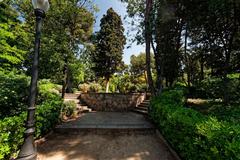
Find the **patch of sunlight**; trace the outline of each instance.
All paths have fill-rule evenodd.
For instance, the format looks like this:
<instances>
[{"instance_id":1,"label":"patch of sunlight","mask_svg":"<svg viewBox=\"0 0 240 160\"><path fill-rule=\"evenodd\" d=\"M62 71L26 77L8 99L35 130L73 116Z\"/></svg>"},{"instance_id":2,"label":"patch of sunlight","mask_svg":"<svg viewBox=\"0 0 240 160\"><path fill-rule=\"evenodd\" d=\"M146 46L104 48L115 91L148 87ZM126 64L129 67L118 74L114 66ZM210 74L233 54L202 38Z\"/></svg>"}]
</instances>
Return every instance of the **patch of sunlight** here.
<instances>
[{"instance_id":1,"label":"patch of sunlight","mask_svg":"<svg viewBox=\"0 0 240 160\"><path fill-rule=\"evenodd\" d=\"M123 160L143 160L143 157L147 158L145 157L150 155L151 154L147 151L144 152L136 153L132 156L125 159Z\"/></svg>"}]
</instances>

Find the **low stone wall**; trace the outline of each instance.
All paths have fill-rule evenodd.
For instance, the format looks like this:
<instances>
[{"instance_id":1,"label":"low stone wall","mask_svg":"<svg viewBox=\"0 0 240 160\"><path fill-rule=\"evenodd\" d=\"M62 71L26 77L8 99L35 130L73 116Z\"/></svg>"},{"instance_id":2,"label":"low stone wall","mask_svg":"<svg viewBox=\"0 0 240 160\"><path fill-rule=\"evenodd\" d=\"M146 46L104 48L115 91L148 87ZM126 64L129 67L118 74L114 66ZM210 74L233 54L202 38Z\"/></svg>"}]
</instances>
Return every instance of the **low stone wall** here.
<instances>
[{"instance_id":1,"label":"low stone wall","mask_svg":"<svg viewBox=\"0 0 240 160\"><path fill-rule=\"evenodd\" d=\"M99 111L128 111L135 107L146 99L146 94L144 93L123 94L114 93L108 94L110 93L84 93L80 95L80 99L84 102L91 108L94 110Z\"/></svg>"}]
</instances>

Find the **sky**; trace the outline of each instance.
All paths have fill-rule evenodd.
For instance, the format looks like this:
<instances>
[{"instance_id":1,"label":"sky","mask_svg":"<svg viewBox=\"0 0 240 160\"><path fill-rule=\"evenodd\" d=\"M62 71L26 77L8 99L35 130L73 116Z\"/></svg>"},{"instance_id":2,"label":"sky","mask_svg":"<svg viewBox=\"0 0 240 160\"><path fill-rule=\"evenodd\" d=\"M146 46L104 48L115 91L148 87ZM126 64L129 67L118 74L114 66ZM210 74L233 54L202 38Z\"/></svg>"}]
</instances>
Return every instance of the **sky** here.
<instances>
[{"instance_id":1,"label":"sky","mask_svg":"<svg viewBox=\"0 0 240 160\"><path fill-rule=\"evenodd\" d=\"M94 31L96 31L100 30L100 20L105 13L106 15L107 10L112 7L115 11L116 12L120 15L124 25L125 30L125 34L128 39L127 34L128 28L131 27L124 19L124 18L127 14L126 9L126 4L124 4L118 0L93 0L93 1L97 6L99 8L99 12L96 13L96 22L94 27ZM145 49L144 46L133 44L132 43L131 48L128 48L126 47L130 45L130 42L127 42L127 43L124 50L123 60L126 64L130 64L130 58L132 54L136 55L140 53L140 52L144 52Z\"/></svg>"}]
</instances>

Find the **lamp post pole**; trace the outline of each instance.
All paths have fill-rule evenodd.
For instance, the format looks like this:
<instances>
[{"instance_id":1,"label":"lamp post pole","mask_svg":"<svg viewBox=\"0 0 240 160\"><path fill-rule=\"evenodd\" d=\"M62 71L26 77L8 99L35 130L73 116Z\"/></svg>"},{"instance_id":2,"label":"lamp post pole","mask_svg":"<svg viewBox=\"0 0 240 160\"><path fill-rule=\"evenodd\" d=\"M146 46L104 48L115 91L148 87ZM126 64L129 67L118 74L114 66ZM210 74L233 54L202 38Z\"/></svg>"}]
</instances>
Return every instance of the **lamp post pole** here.
<instances>
[{"instance_id":1,"label":"lamp post pole","mask_svg":"<svg viewBox=\"0 0 240 160\"><path fill-rule=\"evenodd\" d=\"M32 75L31 79L30 92L28 110L27 118L25 135L24 142L22 146L19 154L17 160L36 160L37 156L36 148L34 143L35 125L35 120L36 100L37 91L38 71L39 58L40 42L42 22L42 21L45 16L45 11L41 9L35 9L36 23L36 32L35 39L34 56L32 68Z\"/></svg>"}]
</instances>

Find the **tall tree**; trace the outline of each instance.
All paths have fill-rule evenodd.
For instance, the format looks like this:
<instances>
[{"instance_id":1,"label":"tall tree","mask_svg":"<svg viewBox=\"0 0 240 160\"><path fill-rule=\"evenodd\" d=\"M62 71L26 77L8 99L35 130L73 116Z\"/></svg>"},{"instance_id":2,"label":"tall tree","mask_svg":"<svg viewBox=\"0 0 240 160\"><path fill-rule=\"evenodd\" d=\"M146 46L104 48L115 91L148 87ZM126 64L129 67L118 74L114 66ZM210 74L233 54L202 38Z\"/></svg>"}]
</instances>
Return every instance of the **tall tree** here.
<instances>
[{"instance_id":1,"label":"tall tree","mask_svg":"<svg viewBox=\"0 0 240 160\"><path fill-rule=\"evenodd\" d=\"M155 33L154 35L156 46L155 56L158 62L157 67L158 68L157 71L160 78L159 82L163 77L165 78L166 86L172 86L174 81L176 80L179 75L180 65L180 49L182 45L181 42L181 35L183 27L183 19L181 16L181 9L182 7L179 1L166 1L158 0L160 1L156 1L156 16L154 21L156 22L155 25ZM157 83L161 84L161 82ZM161 90L161 87L157 87L160 88Z\"/></svg>"},{"instance_id":2,"label":"tall tree","mask_svg":"<svg viewBox=\"0 0 240 160\"><path fill-rule=\"evenodd\" d=\"M51 79L57 83L61 83L61 79L63 86L62 92L62 96L64 96L66 90L71 91L71 88L74 78L70 76L75 75L75 71L72 70L77 67L71 67L75 62L78 64L79 55L82 46L84 46L86 42L89 42L93 31L94 16L93 15L95 11L93 5L90 1L82 0L52 0L50 9L47 13L44 23L43 29L42 48L40 56L40 73L39 78L46 78ZM34 21L29 13L31 13L31 8L26 7L30 5L28 0L25 0L17 2L21 11L26 22L31 25Z\"/></svg>"},{"instance_id":3,"label":"tall tree","mask_svg":"<svg viewBox=\"0 0 240 160\"><path fill-rule=\"evenodd\" d=\"M151 17L153 6L153 0L146 0L146 4L145 17L144 21L145 29L145 36L146 52L146 66L148 81L149 88L153 96L154 94L155 96L155 90L152 77L151 66L151 48L152 34Z\"/></svg>"},{"instance_id":4,"label":"tall tree","mask_svg":"<svg viewBox=\"0 0 240 160\"><path fill-rule=\"evenodd\" d=\"M124 29L121 18L111 7L109 10L108 8L107 14L102 17L100 26L101 28L99 32L97 33L95 41L95 50L92 55L92 61L94 65L93 69L97 76L100 76L105 78L106 82L106 92L110 91L109 90L109 80L112 75L122 66L123 62L122 63L122 58L124 46L126 43L126 39L124 35Z\"/></svg>"}]
</instances>

